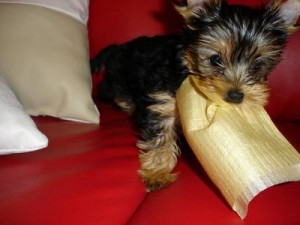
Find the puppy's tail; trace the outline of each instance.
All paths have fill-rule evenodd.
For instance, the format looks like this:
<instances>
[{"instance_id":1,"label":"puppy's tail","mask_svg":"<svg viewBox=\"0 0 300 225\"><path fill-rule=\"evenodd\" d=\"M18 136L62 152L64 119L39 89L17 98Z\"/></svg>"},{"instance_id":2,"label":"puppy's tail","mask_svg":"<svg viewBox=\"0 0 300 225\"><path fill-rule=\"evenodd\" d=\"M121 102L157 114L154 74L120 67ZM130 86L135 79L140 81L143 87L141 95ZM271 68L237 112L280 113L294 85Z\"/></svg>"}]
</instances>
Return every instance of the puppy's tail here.
<instances>
[{"instance_id":1,"label":"puppy's tail","mask_svg":"<svg viewBox=\"0 0 300 225\"><path fill-rule=\"evenodd\" d=\"M107 59L113 54L115 53L118 48L118 46L116 45L111 45L100 51L92 60L91 58L90 65L91 73L97 73L103 70L104 70Z\"/></svg>"}]
</instances>

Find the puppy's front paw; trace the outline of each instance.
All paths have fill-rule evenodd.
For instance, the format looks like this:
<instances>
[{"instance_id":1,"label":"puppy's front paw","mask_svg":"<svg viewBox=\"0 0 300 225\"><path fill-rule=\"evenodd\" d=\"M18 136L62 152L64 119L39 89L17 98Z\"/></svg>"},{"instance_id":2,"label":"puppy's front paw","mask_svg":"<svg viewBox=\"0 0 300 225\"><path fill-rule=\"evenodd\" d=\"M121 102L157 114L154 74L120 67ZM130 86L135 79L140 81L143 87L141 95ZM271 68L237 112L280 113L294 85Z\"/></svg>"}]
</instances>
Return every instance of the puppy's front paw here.
<instances>
[{"instance_id":1,"label":"puppy's front paw","mask_svg":"<svg viewBox=\"0 0 300 225\"><path fill-rule=\"evenodd\" d=\"M142 178L142 179L146 186L146 191L149 192L161 189L168 186L176 180L177 176L177 174L173 174L164 172L154 172L154 173L148 170L140 170L139 173Z\"/></svg>"}]
</instances>

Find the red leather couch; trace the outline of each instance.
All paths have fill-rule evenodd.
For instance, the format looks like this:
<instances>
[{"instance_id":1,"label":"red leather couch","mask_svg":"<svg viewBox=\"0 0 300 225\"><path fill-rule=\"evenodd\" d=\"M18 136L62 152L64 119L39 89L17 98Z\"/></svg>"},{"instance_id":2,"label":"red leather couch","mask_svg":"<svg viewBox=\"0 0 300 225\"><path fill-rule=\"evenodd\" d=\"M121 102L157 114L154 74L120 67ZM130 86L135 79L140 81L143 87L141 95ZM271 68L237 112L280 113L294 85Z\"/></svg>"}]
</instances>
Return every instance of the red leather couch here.
<instances>
[{"instance_id":1,"label":"red leather couch","mask_svg":"<svg viewBox=\"0 0 300 225\"><path fill-rule=\"evenodd\" d=\"M214 224L235 225L239 224L264 225L300 224L300 182L282 184L270 188L258 195L250 204L247 218L242 220L230 208L206 175L189 149L185 148L176 169L180 173L177 181L168 188L148 194L137 173L139 166L138 151L135 146L136 136L127 115L106 104L95 100L101 112L101 122L100 126L60 120L48 117L33 118L40 130L49 137L49 146L43 150L30 153L4 156L0 156L0 225L7 225L114 225L158 225L162 224L179 225ZM91 0L90 8L89 32L91 56L95 55L98 50L112 43L120 43L141 35L152 35L179 31L181 19L174 11L169 1L163 0L127 0L103 1ZM272 94L267 109L278 127L291 143L300 151L300 41L300 31L292 36L285 52L283 61L271 75ZM239 3L255 5L260 1L244 0ZM94 81L96 88L100 78L96 77Z\"/></svg>"}]
</instances>

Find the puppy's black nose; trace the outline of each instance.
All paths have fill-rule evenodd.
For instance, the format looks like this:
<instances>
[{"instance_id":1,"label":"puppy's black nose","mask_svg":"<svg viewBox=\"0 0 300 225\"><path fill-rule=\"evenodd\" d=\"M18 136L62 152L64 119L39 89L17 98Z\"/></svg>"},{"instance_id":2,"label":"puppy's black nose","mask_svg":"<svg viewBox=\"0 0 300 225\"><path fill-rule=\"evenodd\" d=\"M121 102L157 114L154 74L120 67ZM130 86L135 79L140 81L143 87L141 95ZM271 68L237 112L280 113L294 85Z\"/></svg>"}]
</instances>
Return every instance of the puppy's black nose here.
<instances>
[{"instance_id":1,"label":"puppy's black nose","mask_svg":"<svg viewBox=\"0 0 300 225\"><path fill-rule=\"evenodd\" d=\"M240 103L242 102L244 97L244 93L243 93L238 90L229 90L227 94L227 98L226 100L231 103Z\"/></svg>"}]
</instances>

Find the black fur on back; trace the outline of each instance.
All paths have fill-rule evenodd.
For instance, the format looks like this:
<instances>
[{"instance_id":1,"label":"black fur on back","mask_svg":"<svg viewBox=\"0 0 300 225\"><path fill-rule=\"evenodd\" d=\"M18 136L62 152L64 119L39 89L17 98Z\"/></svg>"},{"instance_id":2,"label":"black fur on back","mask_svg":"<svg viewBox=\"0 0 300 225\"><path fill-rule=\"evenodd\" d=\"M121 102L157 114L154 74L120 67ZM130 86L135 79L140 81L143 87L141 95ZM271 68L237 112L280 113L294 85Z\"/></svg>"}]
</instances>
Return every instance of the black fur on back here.
<instances>
[{"instance_id":1,"label":"black fur on back","mask_svg":"<svg viewBox=\"0 0 300 225\"><path fill-rule=\"evenodd\" d=\"M122 98L140 104L145 101L150 101L149 104L151 104L150 94L166 91L175 96L176 91L188 73L187 68L183 65L184 49L184 43L181 35L165 35L167 36L141 37L121 45L113 45L106 48L99 53L95 58L91 60L91 68L92 74L104 68L105 75L101 85L100 95L103 99L112 100L115 98Z\"/></svg>"}]
</instances>

